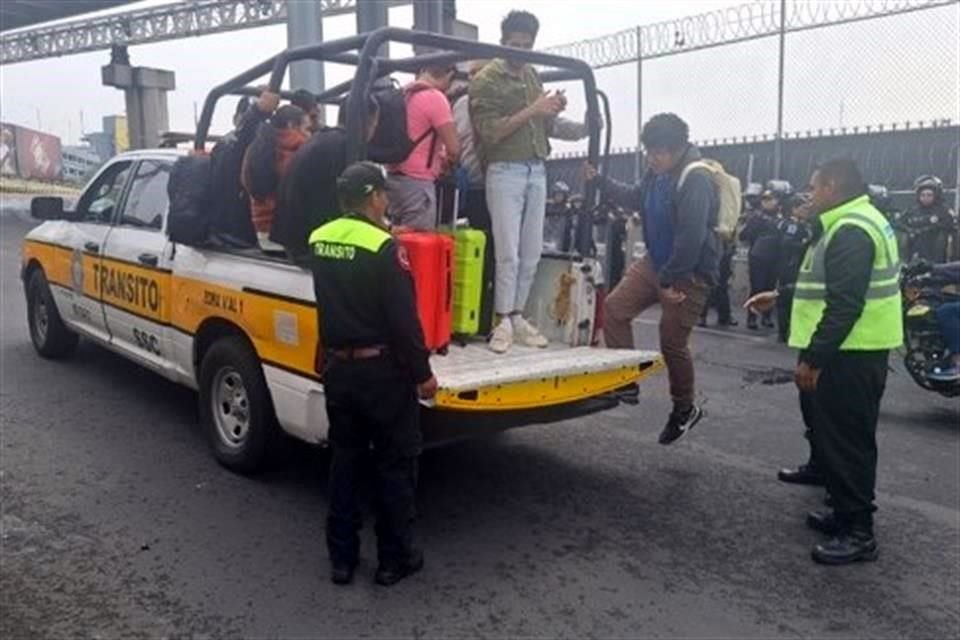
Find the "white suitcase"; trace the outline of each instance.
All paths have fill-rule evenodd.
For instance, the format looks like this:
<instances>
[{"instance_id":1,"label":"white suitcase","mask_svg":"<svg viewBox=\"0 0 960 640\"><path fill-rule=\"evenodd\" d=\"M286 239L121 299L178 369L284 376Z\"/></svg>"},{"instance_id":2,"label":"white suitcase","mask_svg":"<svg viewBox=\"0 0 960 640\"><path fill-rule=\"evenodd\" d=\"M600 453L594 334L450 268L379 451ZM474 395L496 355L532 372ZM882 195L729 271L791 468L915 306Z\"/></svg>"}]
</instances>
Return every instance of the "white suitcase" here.
<instances>
[{"instance_id":1,"label":"white suitcase","mask_svg":"<svg viewBox=\"0 0 960 640\"><path fill-rule=\"evenodd\" d=\"M541 259L524 313L551 342L575 346L583 346L592 344L596 317L598 280L602 277L599 264L595 259L546 254Z\"/></svg>"},{"instance_id":2,"label":"white suitcase","mask_svg":"<svg viewBox=\"0 0 960 640\"><path fill-rule=\"evenodd\" d=\"M643 227L639 215L635 214L627 221L625 248L625 271L635 262L641 259L646 253L646 249L643 240Z\"/></svg>"}]
</instances>

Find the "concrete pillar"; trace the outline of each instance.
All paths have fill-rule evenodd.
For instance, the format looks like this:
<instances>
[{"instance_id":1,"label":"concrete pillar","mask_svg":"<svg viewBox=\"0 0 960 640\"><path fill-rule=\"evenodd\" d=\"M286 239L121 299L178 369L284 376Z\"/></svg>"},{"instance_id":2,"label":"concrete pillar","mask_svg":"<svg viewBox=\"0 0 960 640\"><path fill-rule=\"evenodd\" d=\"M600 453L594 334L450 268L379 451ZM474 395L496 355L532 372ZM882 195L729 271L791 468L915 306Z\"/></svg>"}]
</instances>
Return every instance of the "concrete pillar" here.
<instances>
[{"instance_id":1,"label":"concrete pillar","mask_svg":"<svg viewBox=\"0 0 960 640\"><path fill-rule=\"evenodd\" d=\"M124 90L127 113L130 149L156 148L160 145L162 133L169 130L169 120L167 104L167 92L175 89L175 75L173 71L143 67L134 67L127 64L112 63L101 68L102 83L107 86L111 86Z\"/></svg>"},{"instance_id":2,"label":"concrete pillar","mask_svg":"<svg viewBox=\"0 0 960 640\"><path fill-rule=\"evenodd\" d=\"M413 30L424 31L448 35L453 33L453 24L456 18L455 0L413 0L414 18ZM414 47L417 53L424 52L422 47Z\"/></svg>"},{"instance_id":3,"label":"concrete pillar","mask_svg":"<svg viewBox=\"0 0 960 640\"><path fill-rule=\"evenodd\" d=\"M361 34L366 33L389 25L389 6L381 0L357 0L356 9L357 34ZM378 52L380 57L389 57L389 44L384 44Z\"/></svg>"},{"instance_id":4,"label":"concrete pillar","mask_svg":"<svg viewBox=\"0 0 960 640\"><path fill-rule=\"evenodd\" d=\"M301 0L287 3L287 47L296 47L317 44L323 42L323 32L321 2ZM290 66L289 77L289 85L292 90L306 89L316 94L321 92L325 89L324 64L313 60L295 62Z\"/></svg>"}]
</instances>

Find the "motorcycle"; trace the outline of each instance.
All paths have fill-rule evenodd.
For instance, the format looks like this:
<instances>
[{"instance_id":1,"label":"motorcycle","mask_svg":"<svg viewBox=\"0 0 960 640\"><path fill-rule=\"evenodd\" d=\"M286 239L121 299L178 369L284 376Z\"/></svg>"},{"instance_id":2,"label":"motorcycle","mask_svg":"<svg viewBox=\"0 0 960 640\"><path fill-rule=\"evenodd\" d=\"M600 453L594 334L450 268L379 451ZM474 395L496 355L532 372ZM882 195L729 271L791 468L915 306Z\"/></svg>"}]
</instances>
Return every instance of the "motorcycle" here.
<instances>
[{"instance_id":1,"label":"motorcycle","mask_svg":"<svg viewBox=\"0 0 960 640\"><path fill-rule=\"evenodd\" d=\"M943 285L932 280L930 276L930 264L920 261L903 266L901 273L900 287L903 300L903 315L905 351L903 363L913 379L920 387L947 397L960 396L960 381L946 382L931 380L928 375L932 368L947 356L947 348L936 319L935 311L943 303L960 301L960 293L946 291Z\"/></svg>"}]
</instances>

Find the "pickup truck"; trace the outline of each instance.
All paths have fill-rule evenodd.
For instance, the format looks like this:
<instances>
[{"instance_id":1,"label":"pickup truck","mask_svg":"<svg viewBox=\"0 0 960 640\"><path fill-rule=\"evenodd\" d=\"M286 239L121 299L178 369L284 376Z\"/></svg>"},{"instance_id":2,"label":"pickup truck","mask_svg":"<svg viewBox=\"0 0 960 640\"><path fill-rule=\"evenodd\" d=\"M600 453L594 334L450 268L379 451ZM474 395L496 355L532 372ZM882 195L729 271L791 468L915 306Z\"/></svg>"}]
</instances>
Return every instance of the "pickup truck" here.
<instances>
[{"instance_id":1,"label":"pickup truck","mask_svg":"<svg viewBox=\"0 0 960 640\"><path fill-rule=\"evenodd\" d=\"M169 379L198 390L200 414L215 458L226 467L243 472L255 471L273 456L284 432L309 443L324 444L328 429L321 375L317 372L318 320L311 273L281 258L256 250L172 239L167 187L174 163L187 152L175 148L127 152L109 161L89 183L72 211L65 211L62 198L34 198L31 207L33 217L44 221L24 237L22 270L31 339L39 355L51 358L69 356L81 335ZM515 348L507 355L496 355L480 340L452 345L446 354L432 356L431 364L440 384L438 396L423 405L425 425L447 438L535 423L549 423L609 408L618 403L611 391L654 373L662 364L657 352L552 345L546 349ZM558 69L544 81L583 81L590 114L590 158L596 160L598 148L597 92L591 68L581 61L423 32L386 28L365 34L284 51L210 91L195 136L195 152L203 153L216 102L224 95L252 95L258 90L246 84L270 72L270 90L278 93L288 64L303 58L357 65L354 79L318 95L318 100L347 105L348 154L353 158L365 158L365 105L375 77L394 72L412 73L427 64L446 64L507 55ZM381 45L389 41L432 48L433 53L397 60L380 57ZM581 225L580 252L586 256L590 225Z\"/></svg>"},{"instance_id":2,"label":"pickup truck","mask_svg":"<svg viewBox=\"0 0 960 640\"><path fill-rule=\"evenodd\" d=\"M71 354L81 335L171 380L198 390L200 413L215 456L225 467L251 472L267 461L281 431L311 443L324 444L328 427L321 379L314 366L319 333L311 273L281 259L253 250L202 248L171 242L166 234L167 183L173 163L184 151L163 149L125 153L107 163L83 192L73 211L64 211L61 198L34 198L33 215L46 220L27 234L23 243L22 264L31 339L38 354L53 359ZM548 422L610 407L610 403L589 402L657 370L661 358L654 352L556 346L544 350L516 348L507 356L493 354L482 342L451 346L447 354L431 357L441 391L423 410L450 429L467 436L473 416L504 428L526 423Z\"/></svg>"}]
</instances>

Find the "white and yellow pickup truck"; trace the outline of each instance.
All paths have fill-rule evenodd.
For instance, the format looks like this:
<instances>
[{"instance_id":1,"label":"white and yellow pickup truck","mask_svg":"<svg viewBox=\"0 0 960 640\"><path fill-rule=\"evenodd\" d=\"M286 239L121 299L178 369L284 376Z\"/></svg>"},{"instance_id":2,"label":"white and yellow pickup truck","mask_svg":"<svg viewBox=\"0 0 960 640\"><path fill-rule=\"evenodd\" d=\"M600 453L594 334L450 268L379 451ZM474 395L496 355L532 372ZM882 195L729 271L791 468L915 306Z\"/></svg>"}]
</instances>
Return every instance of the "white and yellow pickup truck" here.
<instances>
[{"instance_id":1,"label":"white and yellow pickup truck","mask_svg":"<svg viewBox=\"0 0 960 640\"><path fill-rule=\"evenodd\" d=\"M32 204L33 217L45 220L24 237L22 273L28 304L28 322L33 343L40 356L55 358L70 355L82 335L167 378L199 391L200 412L216 459L237 471L255 471L275 449L281 431L311 443L324 444L328 430L322 382L315 368L318 323L311 272L256 250L229 250L172 243L166 234L167 182L180 150L150 150L122 154L106 164L90 182L72 211L66 211L60 198L35 198ZM445 432L467 437L476 423L500 428L555 421L613 407L610 391L648 375L660 367L660 355L654 352L559 346L542 349L515 348L509 355L495 355L480 344L453 345L446 355L434 355L431 362L439 381L440 393L423 407L428 423L442 425Z\"/></svg>"}]
</instances>

